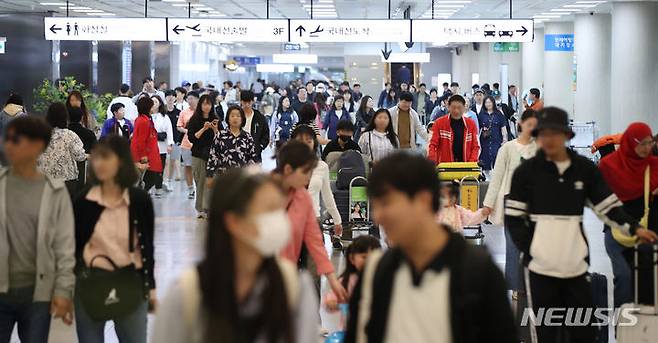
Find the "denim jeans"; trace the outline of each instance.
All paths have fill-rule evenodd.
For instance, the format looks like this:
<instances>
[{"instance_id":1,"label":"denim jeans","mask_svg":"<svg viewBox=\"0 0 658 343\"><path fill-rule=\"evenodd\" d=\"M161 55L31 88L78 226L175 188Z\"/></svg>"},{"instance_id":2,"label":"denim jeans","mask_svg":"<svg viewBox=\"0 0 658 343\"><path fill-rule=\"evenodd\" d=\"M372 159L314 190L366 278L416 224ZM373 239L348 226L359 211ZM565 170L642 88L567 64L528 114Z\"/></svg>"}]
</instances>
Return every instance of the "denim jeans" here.
<instances>
[{"instance_id":1,"label":"denim jeans","mask_svg":"<svg viewBox=\"0 0 658 343\"><path fill-rule=\"evenodd\" d=\"M114 321L114 329L120 343L147 343L147 323L148 301L144 300L134 312L123 318ZM74 301L75 305L76 328L79 342L90 343L103 343L105 336L105 322L96 321L89 316L82 305L80 298L76 296Z\"/></svg>"},{"instance_id":2,"label":"denim jeans","mask_svg":"<svg viewBox=\"0 0 658 343\"><path fill-rule=\"evenodd\" d=\"M48 340L51 319L49 302L33 302L33 297L34 287L10 289L8 293L0 293L0 343L6 343L10 342L14 325L17 325L19 338L22 343L46 343Z\"/></svg>"},{"instance_id":3,"label":"denim jeans","mask_svg":"<svg viewBox=\"0 0 658 343\"><path fill-rule=\"evenodd\" d=\"M521 283L520 268L521 270L520 261L520 252L512 240L508 230L504 228L505 236L506 261L505 264L505 278L508 284L508 289L517 291L523 289Z\"/></svg>"},{"instance_id":4,"label":"denim jeans","mask_svg":"<svg viewBox=\"0 0 658 343\"><path fill-rule=\"evenodd\" d=\"M625 258L623 253L627 248L619 244L613 237L610 229L606 229L604 235L604 239L606 251L611 261L613 271L614 297L614 304L615 308L619 307L625 303L629 303L633 301L632 269Z\"/></svg>"}]
</instances>

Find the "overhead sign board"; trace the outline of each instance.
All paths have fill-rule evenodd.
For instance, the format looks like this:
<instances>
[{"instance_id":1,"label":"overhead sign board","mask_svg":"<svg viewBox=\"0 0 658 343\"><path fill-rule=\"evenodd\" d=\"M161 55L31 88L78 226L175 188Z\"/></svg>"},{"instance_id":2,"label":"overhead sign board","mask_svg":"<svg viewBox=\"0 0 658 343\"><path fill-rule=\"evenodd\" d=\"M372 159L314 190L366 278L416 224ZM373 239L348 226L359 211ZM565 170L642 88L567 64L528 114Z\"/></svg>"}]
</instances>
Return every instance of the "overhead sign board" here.
<instances>
[{"instance_id":1,"label":"overhead sign board","mask_svg":"<svg viewBox=\"0 0 658 343\"><path fill-rule=\"evenodd\" d=\"M574 34L547 34L543 37L545 37L545 51L555 51L570 52L574 51Z\"/></svg>"},{"instance_id":2,"label":"overhead sign board","mask_svg":"<svg viewBox=\"0 0 658 343\"><path fill-rule=\"evenodd\" d=\"M498 20L494 19L492 20L412 20L413 42L438 42L457 43L462 42L466 43L475 42L533 42L534 22L530 19L520 19Z\"/></svg>"},{"instance_id":3,"label":"overhead sign board","mask_svg":"<svg viewBox=\"0 0 658 343\"><path fill-rule=\"evenodd\" d=\"M520 43L516 42L498 42L493 44L493 51L496 52L519 52L520 50Z\"/></svg>"},{"instance_id":4,"label":"overhead sign board","mask_svg":"<svg viewBox=\"0 0 658 343\"><path fill-rule=\"evenodd\" d=\"M166 34L167 28L166 18L90 18L68 17L47 17L43 19L45 24L44 28L46 40L71 40L90 41L95 40L99 41L114 40L149 41L167 41Z\"/></svg>"},{"instance_id":5,"label":"overhead sign board","mask_svg":"<svg viewBox=\"0 0 658 343\"><path fill-rule=\"evenodd\" d=\"M288 42L288 20L282 19L267 20L259 19L226 19L168 18L168 35L169 41L202 41L233 42Z\"/></svg>"},{"instance_id":6,"label":"overhead sign board","mask_svg":"<svg viewBox=\"0 0 658 343\"><path fill-rule=\"evenodd\" d=\"M290 20L290 41L294 43L305 42L406 42L410 39L411 26L409 20Z\"/></svg>"},{"instance_id":7,"label":"overhead sign board","mask_svg":"<svg viewBox=\"0 0 658 343\"><path fill-rule=\"evenodd\" d=\"M285 43L284 46L284 51L300 51L301 49L301 45L299 44L289 43Z\"/></svg>"}]
</instances>

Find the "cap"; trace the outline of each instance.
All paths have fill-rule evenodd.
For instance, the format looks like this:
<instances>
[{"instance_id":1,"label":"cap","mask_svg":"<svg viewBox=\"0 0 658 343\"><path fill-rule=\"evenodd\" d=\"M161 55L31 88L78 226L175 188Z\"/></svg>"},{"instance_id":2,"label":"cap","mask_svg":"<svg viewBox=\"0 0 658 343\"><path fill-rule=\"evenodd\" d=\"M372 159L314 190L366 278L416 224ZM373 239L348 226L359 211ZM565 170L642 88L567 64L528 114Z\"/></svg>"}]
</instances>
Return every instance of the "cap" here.
<instances>
[{"instance_id":1,"label":"cap","mask_svg":"<svg viewBox=\"0 0 658 343\"><path fill-rule=\"evenodd\" d=\"M575 134L569 125L569 120L567 112L563 110L556 107L547 107L540 111L538 115L538 122L537 127L533 130L532 135L536 137L541 130L550 129L566 133L570 139L574 137Z\"/></svg>"},{"instance_id":2,"label":"cap","mask_svg":"<svg viewBox=\"0 0 658 343\"><path fill-rule=\"evenodd\" d=\"M183 81L181 84L182 87L186 87L191 85L191 83L187 81Z\"/></svg>"}]
</instances>

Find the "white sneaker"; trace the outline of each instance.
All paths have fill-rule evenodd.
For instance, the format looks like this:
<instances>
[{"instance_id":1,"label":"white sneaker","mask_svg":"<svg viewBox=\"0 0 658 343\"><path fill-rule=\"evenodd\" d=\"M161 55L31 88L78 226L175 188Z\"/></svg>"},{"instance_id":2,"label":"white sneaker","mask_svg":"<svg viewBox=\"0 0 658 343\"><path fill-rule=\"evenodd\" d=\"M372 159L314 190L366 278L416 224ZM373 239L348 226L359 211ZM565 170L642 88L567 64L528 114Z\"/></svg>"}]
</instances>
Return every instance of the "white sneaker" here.
<instances>
[{"instance_id":1,"label":"white sneaker","mask_svg":"<svg viewBox=\"0 0 658 343\"><path fill-rule=\"evenodd\" d=\"M163 195L164 194L163 189L156 189L154 193L155 198L161 198Z\"/></svg>"},{"instance_id":2,"label":"white sneaker","mask_svg":"<svg viewBox=\"0 0 658 343\"><path fill-rule=\"evenodd\" d=\"M195 199L195 191L194 189L190 189L188 195L188 199Z\"/></svg>"},{"instance_id":3,"label":"white sneaker","mask_svg":"<svg viewBox=\"0 0 658 343\"><path fill-rule=\"evenodd\" d=\"M164 192L168 193L172 192L172 189L169 187L169 183L163 183L163 188Z\"/></svg>"}]
</instances>

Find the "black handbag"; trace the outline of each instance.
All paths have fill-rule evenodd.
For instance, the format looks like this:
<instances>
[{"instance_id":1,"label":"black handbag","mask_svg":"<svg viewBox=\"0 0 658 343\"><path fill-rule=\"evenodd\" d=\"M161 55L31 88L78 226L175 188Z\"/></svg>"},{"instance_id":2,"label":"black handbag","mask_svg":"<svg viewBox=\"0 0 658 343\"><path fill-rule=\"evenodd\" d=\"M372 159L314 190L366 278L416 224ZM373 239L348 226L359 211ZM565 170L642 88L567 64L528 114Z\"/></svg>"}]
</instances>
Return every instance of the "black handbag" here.
<instances>
[{"instance_id":1,"label":"black handbag","mask_svg":"<svg viewBox=\"0 0 658 343\"><path fill-rule=\"evenodd\" d=\"M98 255L91 259L88 267L85 266L79 274L77 279L78 285L76 290L87 313L91 318L97 321L104 321L122 318L134 312L141 303L145 300L143 288L144 281L142 275L135 267L132 263L126 267L118 268L114 262L107 256L103 255ZM111 271L93 267L93 262L98 258L102 258L110 262L115 270Z\"/></svg>"},{"instance_id":2,"label":"black handbag","mask_svg":"<svg viewBox=\"0 0 658 343\"><path fill-rule=\"evenodd\" d=\"M158 132L157 135L157 140L162 142L166 141L167 137L167 133L165 132Z\"/></svg>"}]
</instances>

